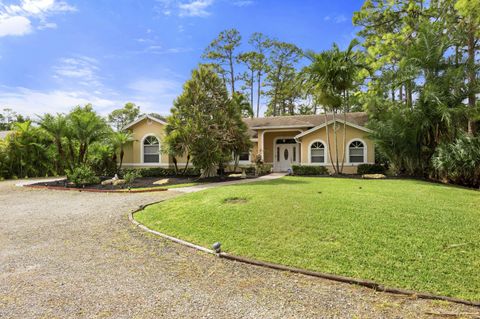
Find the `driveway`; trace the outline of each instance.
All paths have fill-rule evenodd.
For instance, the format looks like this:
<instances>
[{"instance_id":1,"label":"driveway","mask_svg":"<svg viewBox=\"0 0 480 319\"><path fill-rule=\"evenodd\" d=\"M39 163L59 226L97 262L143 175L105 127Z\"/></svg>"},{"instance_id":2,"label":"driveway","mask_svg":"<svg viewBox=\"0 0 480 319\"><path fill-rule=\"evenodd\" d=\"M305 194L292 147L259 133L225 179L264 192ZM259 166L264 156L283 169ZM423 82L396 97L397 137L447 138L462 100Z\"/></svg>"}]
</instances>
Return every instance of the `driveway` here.
<instances>
[{"instance_id":1,"label":"driveway","mask_svg":"<svg viewBox=\"0 0 480 319\"><path fill-rule=\"evenodd\" d=\"M257 267L220 259L170 242L144 232L129 223L126 213L140 205L179 195L175 192L165 192L134 194L107 194L36 190L16 187L14 182L0 182L0 318L160 318L388 318L434 318L428 313L479 313L479 309L441 302L420 300L377 292L360 287Z\"/></svg>"}]
</instances>

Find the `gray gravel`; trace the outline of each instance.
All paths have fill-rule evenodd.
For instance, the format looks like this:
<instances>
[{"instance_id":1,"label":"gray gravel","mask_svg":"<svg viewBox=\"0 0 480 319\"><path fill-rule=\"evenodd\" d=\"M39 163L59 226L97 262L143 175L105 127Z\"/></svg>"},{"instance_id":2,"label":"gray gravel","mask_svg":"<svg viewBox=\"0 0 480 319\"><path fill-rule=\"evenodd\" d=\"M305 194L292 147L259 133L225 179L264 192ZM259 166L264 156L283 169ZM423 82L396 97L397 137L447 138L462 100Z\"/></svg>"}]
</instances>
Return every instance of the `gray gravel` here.
<instances>
[{"instance_id":1,"label":"gray gravel","mask_svg":"<svg viewBox=\"0 0 480 319\"><path fill-rule=\"evenodd\" d=\"M140 205L177 195L174 191L145 194L106 194L37 190L15 187L13 182L0 182L0 318L226 318L434 318L429 312L479 313L480 309L441 302L420 300L377 292L364 288L222 260L170 242L144 232L130 224L126 214Z\"/></svg>"}]
</instances>

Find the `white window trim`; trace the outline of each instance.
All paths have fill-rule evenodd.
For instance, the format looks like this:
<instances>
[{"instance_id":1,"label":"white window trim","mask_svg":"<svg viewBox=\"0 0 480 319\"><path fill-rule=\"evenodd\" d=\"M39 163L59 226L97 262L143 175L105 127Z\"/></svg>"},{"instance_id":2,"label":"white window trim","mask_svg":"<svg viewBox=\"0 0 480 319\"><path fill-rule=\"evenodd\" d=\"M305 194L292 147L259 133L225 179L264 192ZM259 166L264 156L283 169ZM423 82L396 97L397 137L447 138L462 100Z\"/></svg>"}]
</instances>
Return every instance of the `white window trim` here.
<instances>
[{"instance_id":1,"label":"white window trim","mask_svg":"<svg viewBox=\"0 0 480 319\"><path fill-rule=\"evenodd\" d=\"M367 144L363 139L357 138L355 138L351 140L346 144L346 149L345 151L347 156L346 157L346 164L354 166L356 166L364 164L371 164L373 163L368 163L368 155ZM350 144L355 141L359 141L359 142L363 143L364 147L363 152L363 162L359 163L351 163L350 160L350 154L349 150L350 148Z\"/></svg>"},{"instance_id":2,"label":"white window trim","mask_svg":"<svg viewBox=\"0 0 480 319\"><path fill-rule=\"evenodd\" d=\"M324 142L324 141L320 139L316 139L309 143L308 148L308 164L310 165L319 166L323 166L329 163L328 160L329 159L328 154L328 144ZM317 163L319 162L313 163L311 160L311 147L315 142L319 142L323 144L325 148L324 157L324 162L322 163Z\"/></svg>"},{"instance_id":3,"label":"white window trim","mask_svg":"<svg viewBox=\"0 0 480 319\"><path fill-rule=\"evenodd\" d=\"M152 133L148 133L141 139L140 150L140 163L142 164L151 165L162 164L162 160L161 151L162 150L161 145L161 140L157 135ZM148 136L151 136L156 137L159 143L159 162L157 163L145 163L144 160L144 142L147 137L150 137Z\"/></svg>"}]
</instances>

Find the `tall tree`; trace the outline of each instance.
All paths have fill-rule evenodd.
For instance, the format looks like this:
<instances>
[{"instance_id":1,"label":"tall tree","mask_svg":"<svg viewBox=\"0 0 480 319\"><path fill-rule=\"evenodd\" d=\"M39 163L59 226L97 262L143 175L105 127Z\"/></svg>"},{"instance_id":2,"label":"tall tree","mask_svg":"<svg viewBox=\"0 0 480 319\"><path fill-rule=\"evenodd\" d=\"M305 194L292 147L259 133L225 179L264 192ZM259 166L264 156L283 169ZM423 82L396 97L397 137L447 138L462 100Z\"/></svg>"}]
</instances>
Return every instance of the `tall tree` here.
<instances>
[{"instance_id":1,"label":"tall tree","mask_svg":"<svg viewBox=\"0 0 480 319\"><path fill-rule=\"evenodd\" d=\"M233 29L221 31L216 39L214 39L206 49L203 55L203 58L211 61L222 69L222 73L227 75L227 79L230 85L232 95L235 91L235 81L236 77L235 68L237 57L236 49L241 45L241 36L238 30Z\"/></svg>"},{"instance_id":2,"label":"tall tree","mask_svg":"<svg viewBox=\"0 0 480 319\"><path fill-rule=\"evenodd\" d=\"M478 77L479 67L475 60L479 49L480 35L480 5L479 1L473 0L457 0L455 4L455 8L460 16L459 23L461 30L465 30L465 39L467 50L467 61L469 90L468 99L468 104L471 109L475 109L477 101L477 94L480 93L480 89L478 81ZM474 117L469 116L468 123L468 133L471 135L475 134L476 129Z\"/></svg>"},{"instance_id":3,"label":"tall tree","mask_svg":"<svg viewBox=\"0 0 480 319\"><path fill-rule=\"evenodd\" d=\"M140 114L140 108L133 103L128 101L123 108L114 110L108 115L108 121L117 131L121 131L127 124L133 122Z\"/></svg>"},{"instance_id":4,"label":"tall tree","mask_svg":"<svg viewBox=\"0 0 480 319\"><path fill-rule=\"evenodd\" d=\"M56 146L58 158L57 161L58 173L63 174L67 160L64 149L63 142L67 132L67 126L68 124L67 119L64 114L50 115L52 114L45 114L44 116L40 116L38 122L40 126L48 135Z\"/></svg>"},{"instance_id":5,"label":"tall tree","mask_svg":"<svg viewBox=\"0 0 480 319\"><path fill-rule=\"evenodd\" d=\"M263 93L262 88L265 74L269 71L268 57L268 52L271 45L271 41L268 37L263 34L259 32L254 32L251 36L249 40L249 44L253 47L253 52L255 52L255 58L253 62L253 67L256 73L257 92L256 111L256 117L259 117L260 110L260 106L261 98ZM254 105L252 101L252 109Z\"/></svg>"},{"instance_id":6,"label":"tall tree","mask_svg":"<svg viewBox=\"0 0 480 319\"><path fill-rule=\"evenodd\" d=\"M91 104L88 104L83 107L78 106L73 109L68 116L69 128L68 133L70 137L71 144L75 140L78 144L78 156L76 160L76 164L84 164L87 158L89 146L93 143L99 141L110 132L105 120L94 111Z\"/></svg>"},{"instance_id":7,"label":"tall tree","mask_svg":"<svg viewBox=\"0 0 480 319\"><path fill-rule=\"evenodd\" d=\"M180 124L188 129L188 150L194 165L202 170L202 177L208 177L216 175L217 167L221 169L228 162L232 159L232 155L239 145L250 145L246 127L242 120L240 109L229 96L224 83L212 69L204 65L200 65L200 67L192 72L192 77L184 85L182 94L175 100L171 115L167 120L169 124L166 129L170 131ZM172 148L177 147L172 144Z\"/></svg>"},{"instance_id":8,"label":"tall tree","mask_svg":"<svg viewBox=\"0 0 480 319\"><path fill-rule=\"evenodd\" d=\"M267 75L267 84L269 88L266 94L270 99L268 105L267 114L274 116L282 115L290 113L295 100L298 96L298 90L295 90L296 86L296 65L301 58L302 52L297 46L289 43L277 41L272 41L269 59L269 71Z\"/></svg>"},{"instance_id":9,"label":"tall tree","mask_svg":"<svg viewBox=\"0 0 480 319\"><path fill-rule=\"evenodd\" d=\"M358 40L353 39L345 51L340 50L338 46L334 44L332 49L317 54L311 51L307 55L312 63L304 69L304 72L310 75L311 86L316 90L316 97L323 106L325 111L329 111L333 114L333 120L334 148L336 156L335 166L333 165L335 173L342 173L345 160L345 151L343 151L342 161L340 166L339 157L337 135L337 127L336 114L340 112L344 113L343 122L343 150L346 150L346 114L350 108L350 96L354 90L357 90L359 85L356 80L361 73L360 71L365 68L360 62L358 56L358 52L353 51L354 47L358 44ZM330 130L325 112L326 130L328 143L330 146L329 135Z\"/></svg>"}]
</instances>

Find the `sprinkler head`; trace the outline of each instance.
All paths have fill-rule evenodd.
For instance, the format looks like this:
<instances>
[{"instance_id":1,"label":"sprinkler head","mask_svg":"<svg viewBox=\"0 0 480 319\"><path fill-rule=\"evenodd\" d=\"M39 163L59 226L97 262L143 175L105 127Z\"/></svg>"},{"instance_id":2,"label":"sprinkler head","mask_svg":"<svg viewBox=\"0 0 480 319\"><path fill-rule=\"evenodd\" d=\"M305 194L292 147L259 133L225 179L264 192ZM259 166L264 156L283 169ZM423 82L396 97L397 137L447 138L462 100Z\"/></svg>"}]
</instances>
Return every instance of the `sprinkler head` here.
<instances>
[{"instance_id":1,"label":"sprinkler head","mask_svg":"<svg viewBox=\"0 0 480 319\"><path fill-rule=\"evenodd\" d=\"M219 242L217 242L213 244L212 247L216 253L220 253L221 251L221 243Z\"/></svg>"}]
</instances>

